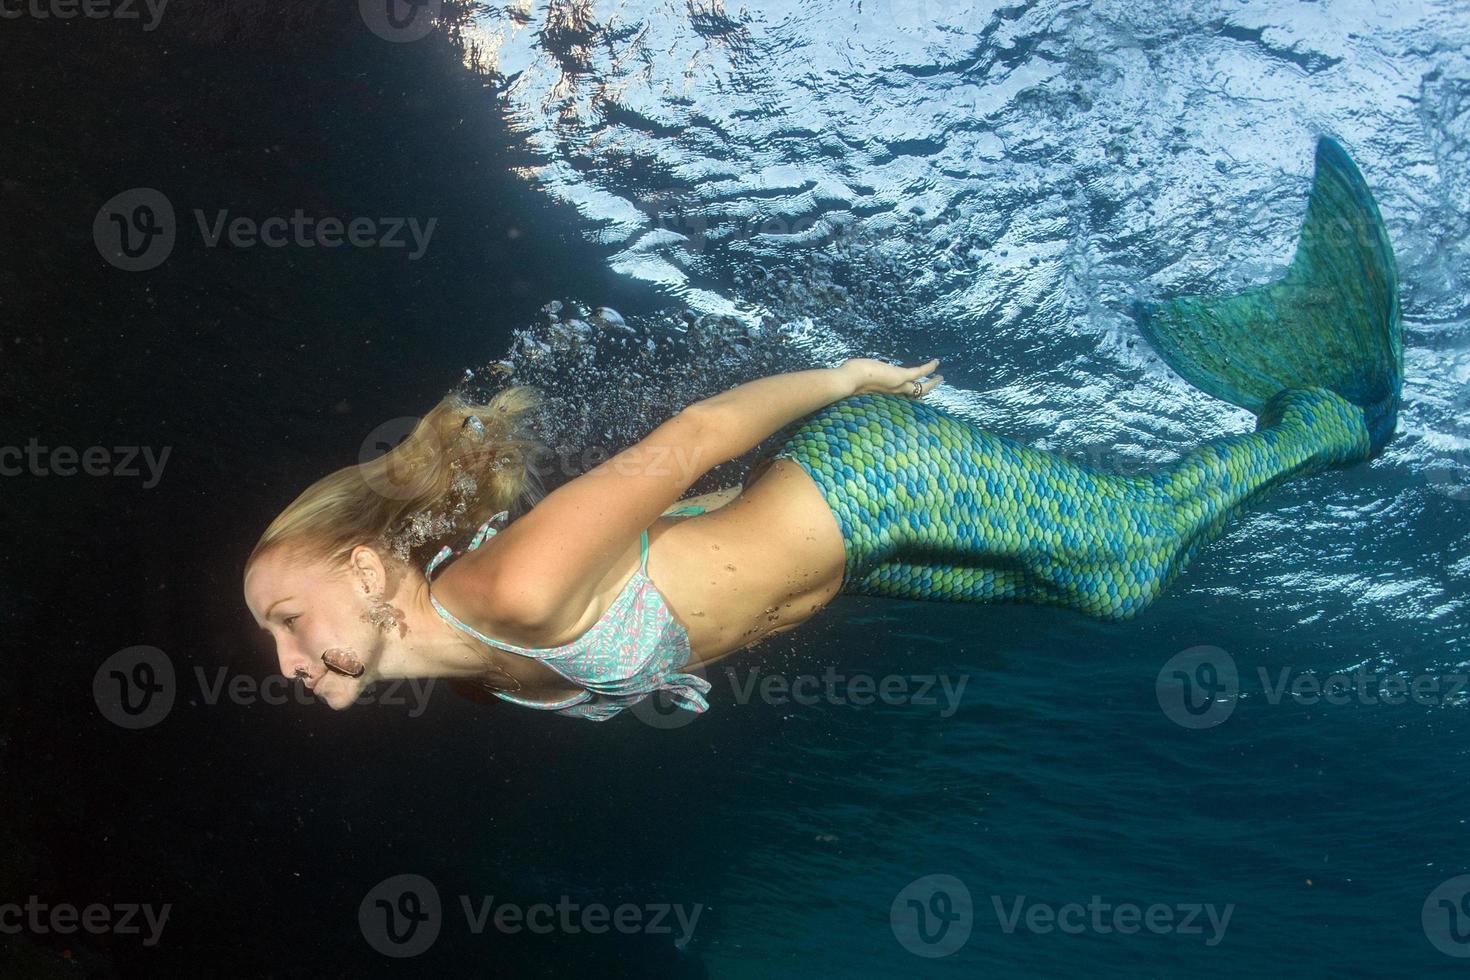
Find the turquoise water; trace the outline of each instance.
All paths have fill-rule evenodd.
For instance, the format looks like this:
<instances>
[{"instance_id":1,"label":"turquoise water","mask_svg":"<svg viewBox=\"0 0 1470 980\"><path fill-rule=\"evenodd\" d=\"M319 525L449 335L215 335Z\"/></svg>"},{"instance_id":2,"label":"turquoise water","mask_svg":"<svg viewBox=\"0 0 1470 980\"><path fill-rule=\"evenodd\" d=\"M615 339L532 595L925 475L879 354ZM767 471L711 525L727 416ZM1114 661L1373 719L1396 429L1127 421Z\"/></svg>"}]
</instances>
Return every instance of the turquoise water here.
<instances>
[{"instance_id":1,"label":"turquoise water","mask_svg":"<svg viewBox=\"0 0 1470 980\"><path fill-rule=\"evenodd\" d=\"M439 36L398 44L368 30L360 6L176 5L152 34L113 22L6 20L22 94L4 123L1 413L20 433L0 443L170 449L161 478L22 476L0 486L13 535L0 720L0 902L172 903L161 942L115 933L0 932L0 974L357 976L404 971L524 977L1433 976L1463 973L1470 944L1465 851L1470 499L1470 58L1470 18L1461 4L780 2L475 5L458 23L468 55ZM307 698L254 696L276 664L239 599L239 569L261 527L300 488L433 403L468 370L471 388L516 378L549 388L546 436L569 457L632 438L687 402L760 375L867 354L914 363L940 356L947 384L928 399L976 424L1112 472L1146 472L1209 437L1250 428L1250 416L1192 390L1149 353L1127 311L1135 298L1232 290L1272 279L1291 258L1319 134L1340 139L1375 192L1400 262L1407 365L1399 439L1373 464L1289 484L1232 526L1136 621L1106 625L1054 610L839 599L808 624L709 669L711 711L691 721L653 706L602 725L442 697L333 713ZM411 216L439 224L421 261L387 249L206 247L193 210L213 215ZM99 206L138 186L166 195L181 221L173 255L150 272L115 269L91 236ZM677 906L694 924L620 932L474 930L461 911L489 899L514 905ZM157 650L176 678L170 714L143 730L118 727L94 695L111 657L140 646ZM397 875L428 879L443 904L437 942L411 959L384 955L363 912ZM744 461L712 471L699 490L738 480Z\"/></svg>"},{"instance_id":2,"label":"turquoise water","mask_svg":"<svg viewBox=\"0 0 1470 980\"><path fill-rule=\"evenodd\" d=\"M489 13L471 27L520 135L538 154L531 185L579 208L584 236L611 249L610 268L654 285L701 319L648 326L677 339L648 372L648 391L701 394L762 358L789 365L867 353L916 363L938 355L948 384L930 399L975 423L1114 471L1144 472L1206 437L1250 428L1250 416L1191 389L1153 357L1126 311L1133 298L1228 291L1278 276L1292 255L1319 134L1340 138L1376 193L1399 258L1405 319L1405 404L1398 441L1373 465L1289 485L1204 553L1157 606L1129 625L1098 625L1052 611L839 599L811 628L718 666L712 713L655 744L698 770L682 821L721 852L689 887L715 908L689 947L717 976L824 975L1404 975L1456 970L1466 912L1430 893L1464 871L1467 575L1470 571L1470 325L1466 324L1470 17L1455 3L978 4L937 3L586 8L574 31L536 10L522 26ZM912 703L739 703L748 675L819 676L826 670L965 684L957 709ZM1211 647L1184 670L1196 699L1215 689L1217 724L1183 709L1170 658ZM957 879L974 907L967 938L948 956L931 956L947 941L939 917L962 901ZM1170 926L1119 932L1118 905L1167 907ZM1063 931L1047 910L1106 905ZM926 921L892 905L917 880Z\"/></svg>"}]
</instances>

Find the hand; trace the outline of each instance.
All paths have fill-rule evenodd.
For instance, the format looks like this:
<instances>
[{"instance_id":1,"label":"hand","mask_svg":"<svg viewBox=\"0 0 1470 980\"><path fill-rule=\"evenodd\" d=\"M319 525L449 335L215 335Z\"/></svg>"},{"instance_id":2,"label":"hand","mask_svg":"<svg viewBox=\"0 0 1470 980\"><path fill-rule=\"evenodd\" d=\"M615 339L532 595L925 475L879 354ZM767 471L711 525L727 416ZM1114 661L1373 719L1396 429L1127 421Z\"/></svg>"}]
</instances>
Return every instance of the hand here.
<instances>
[{"instance_id":1,"label":"hand","mask_svg":"<svg viewBox=\"0 0 1470 980\"><path fill-rule=\"evenodd\" d=\"M853 358L844 362L837 370L847 375L853 384L853 394L883 393L916 397L921 397L943 382L943 375L935 375L928 380L921 382L919 390L915 391L914 381L922 378L935 368L939 362L937 358L917 367L904 367L869 358Z\"/></svg>"}]
</instances>

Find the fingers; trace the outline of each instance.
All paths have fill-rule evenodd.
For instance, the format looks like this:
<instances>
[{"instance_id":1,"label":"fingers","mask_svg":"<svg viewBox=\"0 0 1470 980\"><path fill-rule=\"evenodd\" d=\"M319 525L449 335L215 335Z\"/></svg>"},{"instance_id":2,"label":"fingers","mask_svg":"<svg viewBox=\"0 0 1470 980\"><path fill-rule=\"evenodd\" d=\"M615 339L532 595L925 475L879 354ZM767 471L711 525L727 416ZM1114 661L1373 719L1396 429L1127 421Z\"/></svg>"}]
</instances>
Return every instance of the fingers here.
<instances>
[{"instance_id":1,"label":"fingers","mask_svg":"<svg viewBox=\"0 0 1470 980\"><path fill-rule=\"evenodd\" d=\"M904 394L914 397L921 397L927 394L944 381L943 375L936 375L926 381L919 381L916 377L903 385L897 386L889 391L894 394Z\"/></svg>"},{"instance_id":2,"label":"fingers","mask_svg":"<svg viewBox=\"0 0 1470 980\"><path fill-rule=\"evenodd\" d=\"M891 379L892 375L882 380L874 379L875 383L871 387L859 388L858 394L874 391L920 397L944 382L943 374L936 374L926 380L921 380L939 365L940 359L936 357L921 365L909 368L903 368L897 364L884 365L890 370L902 371L898 376L905 380L895 383Z\"/></svg>"}]
</instances>

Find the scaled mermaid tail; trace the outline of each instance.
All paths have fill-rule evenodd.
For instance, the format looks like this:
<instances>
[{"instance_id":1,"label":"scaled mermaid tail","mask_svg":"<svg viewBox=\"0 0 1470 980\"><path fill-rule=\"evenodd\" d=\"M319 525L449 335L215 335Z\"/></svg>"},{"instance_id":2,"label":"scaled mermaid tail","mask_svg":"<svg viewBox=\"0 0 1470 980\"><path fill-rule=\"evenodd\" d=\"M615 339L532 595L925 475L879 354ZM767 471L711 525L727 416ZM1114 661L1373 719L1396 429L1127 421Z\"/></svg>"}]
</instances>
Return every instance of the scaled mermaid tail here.
<instances>
[{"instance_id":1,"label":"scaled mermaid tail","mask_svg":"<svg viewBox=\"0 0 1470 980\"><path fill-rule=\"evenodd\" d=\"M1318 145L1318 174L1297 254L1286 277L1273 285L1221 300L1183 299L1147 311L1149 334L1180 374L1211 393L1258 412L1257 431L1211 440L1159 474L1131 477L1104 474L976 428L931 405L900 396L871 394L844 399L789 425L751 470L756 472L766 456L793 459L813 478L838 521L846 553L843 592L938 601L1017 601L1061 605L1107 619L1128 619L1151 602L1197 552L1248 502L1282 481L1366 459L1393 437L1401 359L1396 275L1380 216L1357 171L1337 144L1325 139Z\"/></svg>"},{"instance_id":2,"label":"scaled mermaid tail","mask_svg":"<svg viewBox=\"0 0 1470 980\"><path fill-rule=\"evenodd\" d=\"M1272 396L1284 389L1318 386L1330 389L1362 408L1376 454L1394 435L1402 375L1401 319L1395 260L1381 215L1361 173L1337 142L1324 136L1317 144L1315 177L1295 256L1286 274L1279 281L1223 298L1183 297L1161 304L1138 304L1135 309L1141 329L1164 359L1187 380L1208 393L1257 413Z\"/></svg>"},{"instance_id":3,"label":"scaled mermaid tail","mask_svg":"<svg viewBox=\"0 0 1470 980\"><path fill-rule=\"evenodd\" d=\"M979 429L928 404L898 396L873 394L844 399L807 418L773 455L796 461L816 482L838 522L846 552L844 593L942 601L1021 601L1065 606L1106 619L1127 619L1152 601L1200 547L1210 542L1247 501L1281 481L1367 456L1370 442L1359 409L1329 391L1312 389L1285 393L1271 402L1271 422L1258 432L1211 440L1159 475L1133 477L1104 474Z\"/></svg>"}]
</instances>

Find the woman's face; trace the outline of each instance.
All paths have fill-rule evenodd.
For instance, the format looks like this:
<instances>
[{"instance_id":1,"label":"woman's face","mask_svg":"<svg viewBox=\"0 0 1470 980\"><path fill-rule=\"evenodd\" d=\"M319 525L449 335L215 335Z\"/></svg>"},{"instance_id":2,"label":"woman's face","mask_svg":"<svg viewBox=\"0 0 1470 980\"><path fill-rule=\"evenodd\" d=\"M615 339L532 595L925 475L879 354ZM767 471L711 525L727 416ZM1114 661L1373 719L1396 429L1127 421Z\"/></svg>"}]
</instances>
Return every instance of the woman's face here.
<instances>
[{"instance_id":1,"label":"woman's face","mask_svg":"<svg viewBox=\"0 0 1470 980\"><path fill-rule=\"evenodd\" d=\"M363 617L371 603L362 575L345 566L337 570L320 561L308 561L276 549L261 556L247 571L244 590L246 603L258 624L274 638L280 670L288 677L301 677L309 690L337 711L353 705L365 686L374 680L374 668L382 652L382 632ZM324 653L332 663L360 676L352 677L329 668L323 658Z\"/></svg>"}]
</instances>

